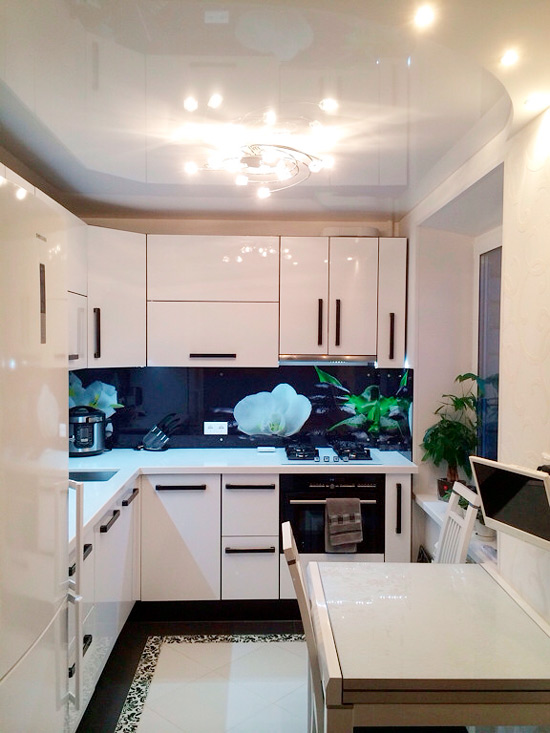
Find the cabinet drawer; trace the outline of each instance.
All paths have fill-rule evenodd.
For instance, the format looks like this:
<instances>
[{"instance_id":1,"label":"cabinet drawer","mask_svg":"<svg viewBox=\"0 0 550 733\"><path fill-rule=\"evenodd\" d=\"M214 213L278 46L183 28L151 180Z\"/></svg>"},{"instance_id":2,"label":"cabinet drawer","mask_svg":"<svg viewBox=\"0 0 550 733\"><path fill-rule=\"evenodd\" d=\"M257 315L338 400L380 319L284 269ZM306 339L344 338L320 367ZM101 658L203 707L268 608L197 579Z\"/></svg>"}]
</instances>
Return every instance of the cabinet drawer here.
<instances>
[{"instance_id":1,"label":"cabinet drawer","mask_svg":"<svg viewBox=\"0 0 550 733\"><path fill-rule=\"evenodd\" d=\"M147 235L147 300L196 301L232 301L277 302L279 290L279 238L271 236L162 235Z\"/></svg>"},{"instance_id":2,"label":"cabinet drawer","mask_svg":"<svg viewBox=\"0 0 550 733\"><path fill-rule=\"evenodd\" d=\"M253 303L148 302L148 366L238 366L257 367L278 365L278 306L274 303Z\"/></svg>"},{"instance_id":3,"label":"cabinet drawer","mask_svg":"<svg viewBox=\"0 0 550 733\"><path fill-rule=\"evenodd\" d=\"M142 477L141 597L143 601L182 600L218 600L220 595L220 475L159 474Z\"/></svg>"},{"instance_id":4,"label":"cabinet drawer","mask_svg":"<svg viewBox=\"0 0 550 733\"><path fill-rule=\"evenodd\" d=\"M279 478L277 474L254 475L248 474L228 474L222 476L222 535L227 536L249 535L264 536L278 534L279 514Z\"/></svg>"},{"instance_id":5,"label":"cabinet drawer","mask_svg":"<svg viewBox=\"0 0 550 733\"><path fill-rule=\"evenodd\" d=\"M222 537L222 599L274 599L279 597L279 538L277 534L273 536L256 536Z\"/></svg>"}]
</instances>

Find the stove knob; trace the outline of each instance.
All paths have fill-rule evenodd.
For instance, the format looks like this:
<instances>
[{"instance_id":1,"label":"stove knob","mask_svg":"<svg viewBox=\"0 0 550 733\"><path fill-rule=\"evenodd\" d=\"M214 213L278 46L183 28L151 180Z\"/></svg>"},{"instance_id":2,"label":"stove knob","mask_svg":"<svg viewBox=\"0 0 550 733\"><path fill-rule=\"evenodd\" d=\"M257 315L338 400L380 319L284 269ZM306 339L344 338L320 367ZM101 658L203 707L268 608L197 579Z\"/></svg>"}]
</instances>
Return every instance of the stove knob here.
<instances>
[{"instance_id":1,"label":"stove knob","mask_svg":"<svg viewBox=\"0 0 550 733\"><path fill-rule=\"evenodd\" d=\"M324 459L323 457L324 462L329 462L330 458L329 460L329 456L324 456Z\"/></svg>"},{"instance_id":2,"label":"stove knob","mask_svg":"<svg viewBox=\"0 0 550 733\"><path fill-rule=\"evenodd\" d=\"M347 456L345 456L341 459L345 462L349 461L349 457Z\"/></svg>"},{"instance_id":3,"label":"stove knob","mask_svg":"<svg viewBox=\"0 0 550 733\"><path fill-rule=\"evenodd\" d=\"M333 462L337 462L339 461L339 457L338 456L334 456L333 458Z\"/></svg>"},{"instance_id":4,"label":"stove knob","mask_svg":"<svg viewBox=\"0 0 550 733\"><path fill-rule=\"evenodd\" d=\"M320 460L320 458L317 454L314 458L315 463L316 462L319 462Z\"/></svg>"}]
</instances>

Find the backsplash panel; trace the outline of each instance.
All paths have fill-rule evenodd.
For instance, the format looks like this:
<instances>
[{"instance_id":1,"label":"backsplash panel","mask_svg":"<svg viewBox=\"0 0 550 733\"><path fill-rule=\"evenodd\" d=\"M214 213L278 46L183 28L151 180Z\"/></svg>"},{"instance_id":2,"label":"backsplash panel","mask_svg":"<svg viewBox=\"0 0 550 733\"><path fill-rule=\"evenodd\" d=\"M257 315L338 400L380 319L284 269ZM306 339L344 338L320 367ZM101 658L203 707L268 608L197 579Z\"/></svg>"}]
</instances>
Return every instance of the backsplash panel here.
<instances>
[{"instance_id":1,"label":"backsplash panel","mask_svg":"<svg viewBox=\"0 0 550 733\"><path fill-rule=\"evenodd\" d=\"M411 369L377 369L367 366L341 365L286 365L275 368L182 368L162 367L95 369L79 370L72 373L85 388L98 380L115 388L118 402L122 405L111 417L113 432L110 443L113 448L137 447L148 430L170 413L176 413L181 423L170 437L169 447L254 447L260 445L283 446L289 441L305 440L317 445L326 445L335 438L362 441L383 449L411 450L410 420L413 389ZM203 435L205 421L228 422L228 435Z\"/></svg>"}]
</instances>

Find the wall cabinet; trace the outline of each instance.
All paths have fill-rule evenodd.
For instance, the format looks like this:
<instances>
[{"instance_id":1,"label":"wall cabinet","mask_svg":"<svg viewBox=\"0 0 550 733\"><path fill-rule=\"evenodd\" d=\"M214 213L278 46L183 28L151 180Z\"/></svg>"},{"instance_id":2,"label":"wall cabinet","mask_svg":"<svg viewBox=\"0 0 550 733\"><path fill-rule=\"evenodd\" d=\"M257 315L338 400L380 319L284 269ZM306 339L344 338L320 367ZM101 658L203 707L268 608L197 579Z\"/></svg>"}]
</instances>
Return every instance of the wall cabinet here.
<instances>
[{"instance_id":1,"label":"wall cabinet","mask_svg":"<svg viewBox=\"0 0 550 733\"><path fill-rule=\"evenodd\" d=\"M378 254L378 239L362 237L282 237L281 242L280 351L282 355L347 356L364 356L373 358L376 353Z\"/></svg>"},{"instance_id":2,"label":"wall cabinet","mask_svg":"<svg viewBox=\"0 0 550 733\"><path fill-rule=\"evenodd\" d=\"M270 236L147 235L147 300L155 301L277 302L279 287L279 238Z\"/></svg>"},{"instance_id":3,"label":"wall cabinet","mask_svg":"<svg viewBox=\"0 0 550 733\"><path fill-rule=\"evenodd\" d=\"M377 359L379 368L398 367L403 367L406 355L407 273L407 238L379 238L378 300Z\"/></svg>"},{"instance_id":4,"label":"wall cabinet","mask_svg":"<svg viewBox=\"0 0 550 733\"><path fill-rule=\"evenodd\" d=\"M222 599L275 599L279 597L279 533L278 529L279 507L279 475L232 474L222 476Z\"/></svg>"},{"instance_id":5,"label":"wall cabinet","mask_svg":"<svg viewBox=\"0 0 550 733\"><path fill-rule=\"evenodd\" d=\"M159 474L142 477L141 600L146 601L177 600L215 600L220 598L220 474Z\"/></svg>"},{"instance_id":6,"label":"wall cabinet","mask_svg":"<svg viewBox=\"0 0 550 733\"><path fill-rule=\"evenodd\" d=\"M274 303L252 303L148 302L148 366L213 366L274 367L278 365L278 306Z\"/></svg>"},{"instance_id":7,"label":"wall cabinet","mask_svg":"<svg viewBox=\"0 0 550 733\"><path fill-rule=\"evenodd\" d=\"M90 226L88 230L88 367L146 366L146 235Z\"/></svg>"}]
</instances>

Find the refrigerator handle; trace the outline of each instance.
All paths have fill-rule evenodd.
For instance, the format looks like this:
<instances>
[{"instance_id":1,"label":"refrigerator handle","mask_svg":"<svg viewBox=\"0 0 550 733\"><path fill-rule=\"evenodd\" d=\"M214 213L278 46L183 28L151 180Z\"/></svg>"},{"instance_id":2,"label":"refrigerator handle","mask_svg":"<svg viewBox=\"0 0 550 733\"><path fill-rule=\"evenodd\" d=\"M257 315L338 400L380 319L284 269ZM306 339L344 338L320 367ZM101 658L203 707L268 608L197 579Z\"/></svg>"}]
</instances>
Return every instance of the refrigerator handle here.
<instances>
[{"instance_id":1,"label":"refrigerator handle","mask_svg":"<svg viewBox=\"0 0 550 733\"><path fill-rule=\"evenodd\" d=\"M69 486L76 491L75 543L75 572L73 577L69 582L69 586L78 597L81 592L82 568L84 560L83 533L83 500L84 483L80 482L69 480Z\"/></svg>"},{"instance_id":2,"label":"refrigerator handle","mask_svg":"<svg viewBox=\"0 0 550 733\"><path fill-rule=\"evenodd\" d=\"M73 667L69 668L68 675L75 678L75 689L74 693L69 692L68 698L74 705L76 711L80 711L82 699L83 687L82 673L83 663L83 647L80 641L82 639L83 627L83 608L82 604L83 600L82 596L76 594L69 590L68 597L69 602L73 605L75 614L75 662Z\"/></svg>"}]
</instances>

